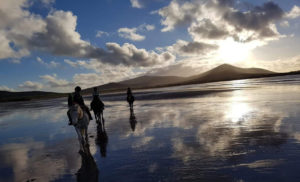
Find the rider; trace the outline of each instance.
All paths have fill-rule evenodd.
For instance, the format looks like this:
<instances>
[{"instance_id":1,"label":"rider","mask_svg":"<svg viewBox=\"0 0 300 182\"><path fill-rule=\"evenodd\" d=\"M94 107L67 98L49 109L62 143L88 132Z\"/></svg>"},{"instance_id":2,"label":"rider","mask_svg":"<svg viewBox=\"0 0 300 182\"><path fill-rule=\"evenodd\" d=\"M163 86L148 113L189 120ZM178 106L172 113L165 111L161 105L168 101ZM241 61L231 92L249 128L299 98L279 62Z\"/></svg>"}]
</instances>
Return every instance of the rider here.
<instances>
[{"instance_id":1,"label":"rider","mask_svg":"<svg viewBox=\"0 0 300 182\"><path fill-rule=\"evenodd\" d=\"M75 92L73 96L73 102L74 102L78 103L83 110L87 112L88 115L90 120L92 120L93 119L90 112L88 107L85 104L83 98L80 93L81 89L79 86L76 86L75 88Z\"/></svg>"},{"instance_id":2,"label":"rider","mask_svg":"<svg viewBox=\"0 0 300 182\"><path fill-rule=\"evenodd\" d=\"M90 120L92 120L93 119L90 112L88 107L85 104L83 98L80 93L81 89L79 86L76 86L75 89L75 93L71 96L72 98L73 103L75 103L79 104L79 105L83 110L87 112L88 115ZM70 98L70 95L68 99L68 105L70 101L69 102Z\"/></svg>"},{"instance_id":3,"label":"rider","mask_svg":"<svg viewBox=\"0 0 300 182\"><path fill-rule=\"evenodd\" d=\"M132 105L134 101L134 97L132 93L131 88L128 87L127 92L127 100L129 104L129 106L132 108L134 106Z\"/></svg>"}]
</instances>

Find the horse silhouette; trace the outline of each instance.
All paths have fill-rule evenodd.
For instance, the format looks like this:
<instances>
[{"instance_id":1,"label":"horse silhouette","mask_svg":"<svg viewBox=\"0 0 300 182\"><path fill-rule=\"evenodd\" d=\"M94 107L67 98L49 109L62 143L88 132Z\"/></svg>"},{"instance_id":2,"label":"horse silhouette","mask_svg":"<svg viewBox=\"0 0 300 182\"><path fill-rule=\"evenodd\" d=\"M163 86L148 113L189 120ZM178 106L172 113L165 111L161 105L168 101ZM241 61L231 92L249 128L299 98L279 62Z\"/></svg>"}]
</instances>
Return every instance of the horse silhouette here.
<instances>
[{"instance_id":1,"label":"horse silhouette","mask_svg":"<svg viewBox=\"0 0 300 182\"><path fill-rule=\"evenodd\" d=\"M90 105L91 106L91 110L93 110L97 124L98 123L102 120L103 121L104 121L103 112L104 108L104 104L103 103L100 99L98 95L94 95L93 98L93 99Z\"/></svg>"},{"instance_id":2,"label":"horse silhouette","mask_svg":"<svg viewBox=\"0 0 300 182\"><path fill-rule=\"evenodd\" d=\"M131 110L133 110L133 103L135 100L135 99L130 88L128 88L127 91L127 101Z\"/></svg>"}]
</instances>

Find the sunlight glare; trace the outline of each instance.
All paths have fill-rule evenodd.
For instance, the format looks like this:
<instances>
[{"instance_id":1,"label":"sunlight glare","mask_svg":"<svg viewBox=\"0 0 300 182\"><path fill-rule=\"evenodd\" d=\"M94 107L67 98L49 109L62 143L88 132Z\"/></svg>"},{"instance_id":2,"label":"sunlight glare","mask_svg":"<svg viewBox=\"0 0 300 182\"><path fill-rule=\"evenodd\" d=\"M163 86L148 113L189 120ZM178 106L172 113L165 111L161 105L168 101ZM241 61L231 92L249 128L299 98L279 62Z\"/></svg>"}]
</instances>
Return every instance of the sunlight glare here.
<instances>
[{"instance_id":1,"label":"sunlight glare","mask_svg":"<svg viewBox=\"0 0 300 182\"><path fill-rule=\"evenodd\" d=\"M233 123L237 123L239 121L249 113L251 109L248 105L247 103L232 102L229 109L228 110L226 116L227 119L232 121Z\"/></svg>"},{"instance_id":2,"label":"sunlight glare","mask_svg":"<svg viewBox=\"0 0 300 182\"><path fill-rule=\"evenodd\" d=\"M240 43L235 41L231 39L227 39L218 44L220 45L218 54L219 58L220 59L226 63L234 63L246 60L248 57L250 53L251 47L248 45L244 43Z\"/></svg>"}]
</instances>

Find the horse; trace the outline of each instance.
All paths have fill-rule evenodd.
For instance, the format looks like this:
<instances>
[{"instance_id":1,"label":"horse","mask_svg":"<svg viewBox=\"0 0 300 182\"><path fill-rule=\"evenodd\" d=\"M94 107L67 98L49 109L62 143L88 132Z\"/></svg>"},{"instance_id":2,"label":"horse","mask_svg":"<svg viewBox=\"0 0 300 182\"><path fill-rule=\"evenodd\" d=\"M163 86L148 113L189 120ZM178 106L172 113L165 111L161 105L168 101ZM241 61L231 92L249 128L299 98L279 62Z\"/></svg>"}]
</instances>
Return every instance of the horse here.
<instances>
[{"instance_id":1,"label":"horse","mask_svg":"<svg viewBox=\"0 0 300 182\"><path fill-rule=\"evenodd\" d=\"M133 110L133 103L135 99L133 95L132 94L128 94L127 97L127 101L131 110Z\"/></svg>"},{"instance_id":2,"label":"horse","mask_svg":"<svg viewBox=\"0 0 300 182\"><path fill-rule=\"evenodd\" d=\"M88 114L85 112L83 110L78 104L72 104L74 105L70 106L69 113L71 121L71 123L75 128L78 138L80 145L80 149L81 151L85 151L86 146L88 146L88 127L90 120Z\"/></svg>"},{"instance_id":3,"label":"horse","mask_svg":"<svg viewBox=\"0 0 300 182\"><path fill-rule=\"evenodd\" d=\"M93 98L93 99L90 105L91 105L91 110L93 110L95 117L96 123L99 124L99 121L104 121L103 112L104 108L104 104L103 103L100 99L99 96L95 95Z\"/></svg>"}]
</instances>

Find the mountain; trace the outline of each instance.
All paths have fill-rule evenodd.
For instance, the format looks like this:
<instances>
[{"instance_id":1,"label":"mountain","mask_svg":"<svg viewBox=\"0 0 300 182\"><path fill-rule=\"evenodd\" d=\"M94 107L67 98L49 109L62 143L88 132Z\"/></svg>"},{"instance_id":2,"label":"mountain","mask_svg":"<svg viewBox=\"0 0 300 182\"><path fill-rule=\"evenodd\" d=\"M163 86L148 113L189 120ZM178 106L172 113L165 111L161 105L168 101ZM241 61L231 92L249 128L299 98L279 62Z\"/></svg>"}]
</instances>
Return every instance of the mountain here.
<instances>
[{"instance_id":1,"label":"mountain","mask_svg":"<svg viewBox=\"0 0 300 182\"><path fill-rule=\"evenodd\" d=\"M110 83L98 86L96 87L102 92L116 91L125 90L129 87L137 89L158 87L169 85L184 81L187 78L182 77L172 76L143 76L139 77L123 81L116 83ZM93 89L94 88L87 88L89 89L84 89L83 92L85 94L90 93L88 94L92 93Z\"/></svg>"},{"instance_id":2,"label":"mountain","mask_svg":"<svg viewBox=\"0 0 300 182\"><path fill-rule=\"evenodd\" d=\"M232 80L241 79L262 77L277 74L279 74L268 70L257 68L242 68L234 66L227 64L223 64L213 69L195 76L188 77L168 76L143 76L123 81L116 83L110 83L103 85L97 87L101 92L122 91L126 90L128 86L129 87L136 89L149 88L170 86L190 84L204 83L211 82ZM88 88L83 91L86 95L92 93L92 88Z\"/></svg>"},{"instance_id":3,"label":"mountain","mask_svg":"<svg viewBox=\"0 0 300 182\"><path fill-rule=\"evenodd\" d=\"M234 66L227 64L223 64L213 69L198 75L193 76L186 78L186 80L178 84L185 84L202 83L232 80L241 79L254 78L266 76L275 74L277 73L268 70L257 68L242 68Z\"/></svg>"},{"instance_id":4,"label":"mountain","mask_svg":"<svg viewBox=\"0 0 300 182\"><path fill-rule=\"evenodd\" d=\"M172 76L143 76L124 81L118 82L123 85L127 85L133 87L155 87L162 86L179 82L184 81L185 79L184 77Z\"/></svg>"}]
</instances>

